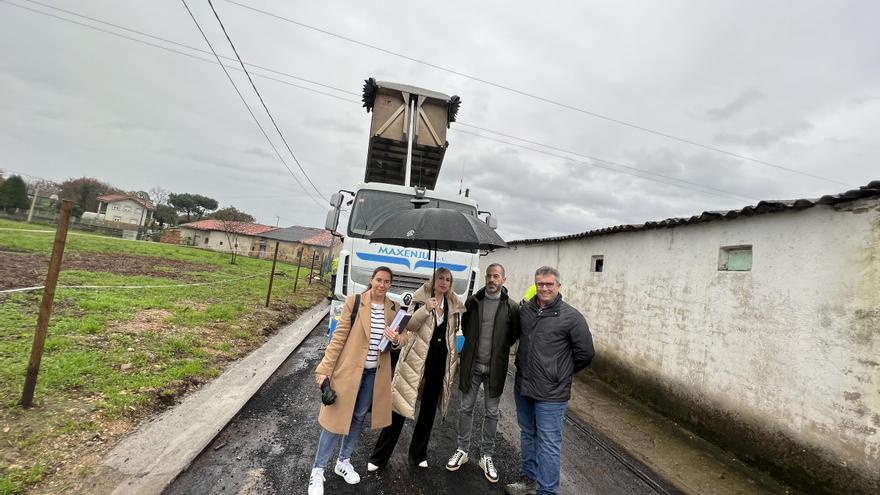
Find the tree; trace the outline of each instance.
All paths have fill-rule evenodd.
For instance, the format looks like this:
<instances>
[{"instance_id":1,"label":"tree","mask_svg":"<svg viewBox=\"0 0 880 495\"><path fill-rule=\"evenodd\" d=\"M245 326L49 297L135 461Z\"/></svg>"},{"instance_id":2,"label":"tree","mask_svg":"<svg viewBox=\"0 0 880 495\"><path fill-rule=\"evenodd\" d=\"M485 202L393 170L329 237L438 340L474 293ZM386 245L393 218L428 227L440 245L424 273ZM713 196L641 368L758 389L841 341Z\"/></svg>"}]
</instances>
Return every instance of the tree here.
<instances>
[{"instance_id":1,"label":"tree","mask_svg":"<svg viewBox=\"0 0 880 495\"><path fill-rule=\"evenodd\" d=\"M169 197L169 192L157 185L152 188L148 191L149 197L152 202L155 206L163 205L167 204Z\"/></svg>"},{"instance_id":2,"label":"tree","mask_svg":"<svg viewBox=\"0 0 880 495\"><path fill-rule=\"evenodd\" d=\"M211 198L200 195L187 193L179 194L171 193L168 200L169 204L177 211L185 215L187 222L191 222L194 215L197 221L202 218L206 212L214 210L218 208L218 202Z\"/></svg>"},{"instance_id":3,"label":"tree","mask_svg":"<svg viewBox=\"0 0 880 495\"><path fill-rule=\"evenodd\" d=\"M163 228L167 226L172 226L177 225L178 221L177 212L174 207L166 204L157 205L152 218Z\"/></svg>"},{"instance_id":4,"label":"tree","mask_svg":"<svg viewBox=\"0 0 880 495\"><path fill-rule=\"evenodd\" d=\"M228 221L239 222L253 223L257 220L251 215L239 210L233 206L229 206L215 211L206 217L209 218Z\"/></svg>"},{"instance_id":5,"label":"tree","mask_svg":"<svg viewBox=\"0 0 880 495\"><path fill-rule=\"evenodd\" d=\"M4 181L0 187L0 208L7 209L11 209L16 208L25 209L29 207L27 191L27 187L23 179L20 176L14 175Z\"/></svg>"},{"instance_id":6,"label":"tree","mask_svg":"<svg viewBox=\"0 0 880 495\"><path fill-rule=\"evenodd\" d=\"M82 177L77 179L69 179L60 185L60 198L75 201L76 205L73 211L73 215L79 217L86 211L97 211L98 203L97 197L104 195L121 192L120 190L110 185L93 178Z\"/></svg>"}]
</instances>

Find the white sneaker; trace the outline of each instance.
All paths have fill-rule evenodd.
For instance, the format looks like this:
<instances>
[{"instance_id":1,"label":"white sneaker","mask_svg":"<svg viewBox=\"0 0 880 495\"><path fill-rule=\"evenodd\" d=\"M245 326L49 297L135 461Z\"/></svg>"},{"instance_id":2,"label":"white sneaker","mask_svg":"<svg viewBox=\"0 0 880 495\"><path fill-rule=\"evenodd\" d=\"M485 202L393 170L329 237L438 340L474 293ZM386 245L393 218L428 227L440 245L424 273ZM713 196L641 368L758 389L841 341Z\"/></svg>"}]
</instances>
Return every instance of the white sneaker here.
<instances>
[{"instance_id":1,"label":"white sneaker","mask_svg":"<svg viewBox=\"0 0 880 495\"><path fill-rule=\"evenodd\" d=\"M360 482L360 477L350 462L349 458L344 460L337 460L334 471L338 475L344 478L347 484L356 484Z\"/></svg>"},{"instance_id":2,"label":"white sneaker","mask_svg":"<svg viewBox=\"0 0 880 495\"><path fill-rule=\"evenodd\" d=\"M367 467L368 472L374 472L378 470L379 468L379 466L374 464L370 462L368 462Z\"/></svg>"},{"instance_id":3,"label":"white sneaker","mask_svg":"<svg viewBox=\"0 0 880 495\"><path fill-rule=\"evenodd\" d=\"M492 483L497 483L499 479L498 474L491 456L484 455L480 458L479 465L482 469L487 480Z\"/></svg>"},{"instance_id":4,"label":"white sneaker","mask_svg":"<svg viewBox=\"0 0 880 495\"><path fill-rule=\"evenodd\" d=\"M324 470L323 468L313 468L310 475L308 491L308 495L323 495L324 492L323 485L325 479L323 474Z\"/></svg>"},{"instance_id":5,"label":"white sneaker","mask_svg":"<svg viewBox=\"0 0 880 495\"><path fill-rule=\"evenodd\" d=\"M468 454L464 451L460 449L457 449L448 461L446 465L446 469L450 471L457 471L460 467L468 462Z\"/></svg>"}]
</instances>

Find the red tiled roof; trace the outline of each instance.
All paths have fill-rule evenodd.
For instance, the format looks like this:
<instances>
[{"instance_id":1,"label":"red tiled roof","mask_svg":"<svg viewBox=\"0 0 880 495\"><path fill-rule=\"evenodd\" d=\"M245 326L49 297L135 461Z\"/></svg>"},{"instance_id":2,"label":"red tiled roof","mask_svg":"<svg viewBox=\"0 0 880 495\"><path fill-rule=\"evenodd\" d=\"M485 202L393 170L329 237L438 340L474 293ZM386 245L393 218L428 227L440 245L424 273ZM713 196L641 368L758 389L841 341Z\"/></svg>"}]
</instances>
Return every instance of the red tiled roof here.
<instances>
[{"instance_id":1,"label":"red tiled roof","mask_svg":"<svg viewBox=\"0 0 880 495\"><path fill-rule=\"evenodd\" d=\"M136 197L123 194L110 194L97 197L97 200L102 202L109 203L126 200L131 200L136 202L140 204L149 210L153 210L154 208L153 204L149 201L141 199Z\"/></svg>"},{"instance_id":2,"label":"red tiled roof","mask_svg":"<svg viewBox=\"0 0 880 495\"><path fill-rule=\"evenodd\" d=\"M231 221L226 222L214 219L210 219L187 223L180 225L181 228L186 228L198 230L203 230L227 232L232 232L247 235L256 235L278 229L277 227L251 223Z\"/></svg>"},{"instance_id":3,"label":"red tiled roof","mask_svg":"<svg viewBox=\"0 0 880 495\"><path fill-rule=\"evenodd\" d=\"M303 244L326 247L330 247L333 240L333 235L329 231L325 230L317 235L305 238L301 241Z\"/></svg>"}]
</instances>

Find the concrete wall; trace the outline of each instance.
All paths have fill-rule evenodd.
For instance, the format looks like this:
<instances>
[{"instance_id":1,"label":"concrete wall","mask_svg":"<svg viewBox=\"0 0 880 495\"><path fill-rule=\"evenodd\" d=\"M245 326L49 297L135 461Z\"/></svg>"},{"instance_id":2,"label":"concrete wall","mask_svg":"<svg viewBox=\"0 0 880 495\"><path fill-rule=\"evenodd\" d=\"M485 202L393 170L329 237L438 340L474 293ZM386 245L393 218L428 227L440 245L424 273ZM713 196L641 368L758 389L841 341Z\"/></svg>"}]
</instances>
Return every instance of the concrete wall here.
<instances>
[{"instance_id":1,"label":"concrete wall","mask_svg":"<svg viewBox=\"0 0 880 495\"><path fill-rule=\"evenodd\" d=\"M180 227L182 243L220 252L231 253L230 238L225 232L217 231L210 231ZM233 234L231 242L238 245L236 252L241 255L249 255L252 245L255 241L255 237L241 234Z\"/></svg>"},{"instance_id":2,"label":"concrete wall","mask_svg":"<svg viewBox=\"0 0 880 495\"><path fill-rule=\"evenodd\" d=\"M809 473L812 492L880 493L880 201L873 199L835 207L819 206L798 212L785 212L646 231L623 233L552 243L518 245L483 258L483 265L500 261L508 271L508 286L517 298L523 294L536 267L545 264L559 267L563 278L562 297L585 313L597 346L596 373L623 386L741 454L790 479L804 479ZM752 271L718 271L721 246L753 245ZM590 258L595 255L604 255L604 272L590 272Z\"/></svg>"}]
</instances>

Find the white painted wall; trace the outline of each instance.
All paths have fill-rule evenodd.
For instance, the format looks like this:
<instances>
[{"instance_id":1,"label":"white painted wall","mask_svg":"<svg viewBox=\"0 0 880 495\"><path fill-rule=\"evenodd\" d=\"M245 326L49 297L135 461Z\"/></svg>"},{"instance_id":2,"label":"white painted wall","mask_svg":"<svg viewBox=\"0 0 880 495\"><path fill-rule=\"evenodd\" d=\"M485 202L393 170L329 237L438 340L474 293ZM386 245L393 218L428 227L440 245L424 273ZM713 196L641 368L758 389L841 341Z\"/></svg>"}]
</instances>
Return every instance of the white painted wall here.
<instances>
[{"instance_id":1,"label":"white painted wall","mask_svg":"<svg viewBox=\"0 0 880 495\"><path fill-rule=\"evenodd\" d=\"M112 202L106 205L106 211L104 211L106 221L112 221L130 225L136 225L140 226L147 217L148 212L144 212L144 207L136 201L128 199Z\"/></svg>"},{"instance_id":2,"label":"white painted wall","mask_svg":"<svg viewBox=\"0 0 880 495\"><path fill-rule=\"evenodd\" d=\"M181 227L181 242L185 243L187 238L192 238L194 242L194 246L209 249L220 252L231 253L230 240L225 232L217 231L210 231ZM240 234L232 236L232 243L238 243L237 254L247 255L251 252L252 244L256 242L256 237Z\"/></svg>"},{"instance_id":3,"label":"white painted wall","mask_svg":"<svg viewBox=\"0 0 880 495\"><path fill-rule=\"evenodd\" d=\"M650 374L700 402L719 408L825 452L850 466L877 473L880 461L880 200L860 203L858 213L820 206L797 212L776 213L671 228L624 233L553 243L521 245L483 257L482 266L498 261L508 269L508 289L520 299L538 266L548 264L562 271L562 296L586 315L600 355L611 356L644 373ZM754 262L750 272L718 272L720 246L752 244ZM590 273L591 255L604 255L604 273Z\"/></svg>"}]
</instances>

